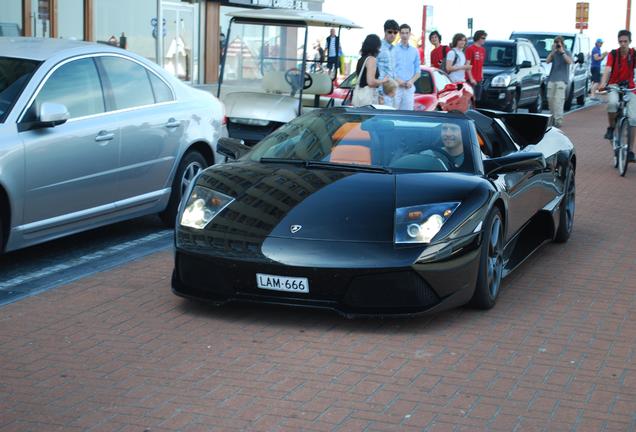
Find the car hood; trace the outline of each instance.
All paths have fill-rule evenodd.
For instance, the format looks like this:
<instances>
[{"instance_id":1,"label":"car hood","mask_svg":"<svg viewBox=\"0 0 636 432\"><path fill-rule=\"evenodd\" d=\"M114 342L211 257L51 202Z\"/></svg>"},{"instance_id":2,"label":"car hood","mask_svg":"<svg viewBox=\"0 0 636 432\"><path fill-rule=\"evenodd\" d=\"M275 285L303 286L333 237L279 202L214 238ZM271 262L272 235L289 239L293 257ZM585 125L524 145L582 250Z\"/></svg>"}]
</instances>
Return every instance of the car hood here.
<instances>
[{"instance_id":1,"label":"car hood","mask_svg":"<svg viewBox=\"0 0 636 432\"><path fill-rule=\"evenodd\" d=\"M197 184L232 196L236 199L208 224L204 234L214 237L216 241L222 239L261 244L267 238L363 242L393 242L395 207L407 207L422 204L468 200L476 185L484 181L478 177L464 174L440 173L390 174L345 171L324 169L308 169L291 165L238 162L208 168L198 179Z\"/></svg>"},{"instance_id":2,"label":"car hood","mask_svg":"<svg viewBox=\"0 0 636 432\"><path fill-rule=\"evenodd\" d=\"M509 73L511 74L515 72L515 67L503 67L487 66L489 67L484 67L483 72L484 77L489 77L497 75L504 73Z\"/></svg>"}]
</instances>

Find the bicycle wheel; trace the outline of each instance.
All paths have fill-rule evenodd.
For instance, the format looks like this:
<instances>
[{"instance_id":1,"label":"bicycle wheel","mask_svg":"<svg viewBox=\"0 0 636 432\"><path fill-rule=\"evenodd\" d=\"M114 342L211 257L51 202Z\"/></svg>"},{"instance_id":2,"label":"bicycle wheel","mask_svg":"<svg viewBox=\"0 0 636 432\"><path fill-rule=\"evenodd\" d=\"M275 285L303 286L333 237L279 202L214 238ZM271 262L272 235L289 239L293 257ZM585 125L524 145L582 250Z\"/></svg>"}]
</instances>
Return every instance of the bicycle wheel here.
<instances>
[{"instance_id":1,"label":"bicycle wheel","mask_svg":"<svg viewBox=\"0 0 636 432\"><path fill-rule=\"evenodd\" d=\"M615 127L613 133L613 137L611 141L612 150L613 166L614 168L618 168L618 151L620 144L620 127L617 126L620 125L619 121L616 122L617 127Z\"/></svg>"},{"instance_id":2,"label":"bicycle wheel","mask_svg":"<svg viewBox=\"0 0 636 432\"><path fill-rule=\"evenodd\" d=\"M620 124L619 134L618 157L618 168L620 176L625 176L629 159L629 153L631 146L630 127L627 118L623 118Z\"/></svg>"}]
</instances>

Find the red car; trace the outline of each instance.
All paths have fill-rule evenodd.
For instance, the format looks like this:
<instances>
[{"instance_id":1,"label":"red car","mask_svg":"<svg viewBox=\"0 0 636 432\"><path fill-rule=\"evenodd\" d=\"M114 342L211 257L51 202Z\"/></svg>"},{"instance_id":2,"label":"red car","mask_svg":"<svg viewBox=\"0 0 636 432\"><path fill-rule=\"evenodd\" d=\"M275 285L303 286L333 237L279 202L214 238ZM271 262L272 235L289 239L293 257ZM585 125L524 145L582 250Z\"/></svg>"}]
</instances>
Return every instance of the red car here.
<instances>
[{"instance_id":1,"label":"red car","mask_svg":"<svg viewBox=\"0 0 636 432\"><path fill-rule=\"evenodd\" d=\"M453 83L447 74L439 69L425 66L421 66L421 75L415 83L415 94L414 109L420 111L429 111L440 110L445 111L458 110L464 112L473 105L473 90L469 83ZM354 72L341 82L339 86L335 87L333 92L329 97L338 100L342 100L344 105L351 105L352 90L357 82L357 77Z\"/></svg>"}]
</instances>

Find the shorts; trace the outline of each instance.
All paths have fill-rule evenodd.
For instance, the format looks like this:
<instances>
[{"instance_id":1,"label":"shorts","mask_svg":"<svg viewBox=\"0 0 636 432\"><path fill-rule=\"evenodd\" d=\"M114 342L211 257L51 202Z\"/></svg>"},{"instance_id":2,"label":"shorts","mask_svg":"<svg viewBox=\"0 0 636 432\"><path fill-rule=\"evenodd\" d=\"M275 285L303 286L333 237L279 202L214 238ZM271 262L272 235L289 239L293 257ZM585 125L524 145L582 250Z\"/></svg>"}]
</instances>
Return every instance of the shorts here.
<instances>
[{"instance_id":1,"label":"shorts","mask_svg":"<svg viewBox=\"0 0 636 432\"><path fill-rule=\"evenodd\" d=\"M630 126L636 126L636 94L631 94L627 106ZM607 113L616 113L618 109L618 93L615 91L609 91L608 98Z\"/></svg>"},{"instance_id":2,"label":"shorts","mask_svg":"<svg viewBox=\"0 0 636 432\"><path fill-rule=\"evenodd\" d=\"M591 81L594 83L600 83L601 77L600 71L600 67L598 68L592 68L590 69L591 75Z\"/></svg>"}]
</instances>

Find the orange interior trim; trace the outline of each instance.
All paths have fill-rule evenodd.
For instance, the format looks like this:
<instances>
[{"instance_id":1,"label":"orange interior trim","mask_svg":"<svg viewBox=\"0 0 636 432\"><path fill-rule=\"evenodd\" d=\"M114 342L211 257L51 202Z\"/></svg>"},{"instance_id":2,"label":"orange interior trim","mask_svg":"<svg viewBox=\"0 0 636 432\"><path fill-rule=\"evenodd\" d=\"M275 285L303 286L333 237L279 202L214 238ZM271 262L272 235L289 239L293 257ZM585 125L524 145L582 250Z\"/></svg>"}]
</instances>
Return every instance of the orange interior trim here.
<instances>
[{"instance_id":1,"label":"orange interior trim","mask_svg":"<svg viewBox=\"0 0 636 432\"><path fill-rule=\"evenodd\" d=\"M360 123L354 122L350 122L342 125L334 132L332 136L332 140L336 142L340 141L346 138L347 140L364 141L370 141L370 136L368 132L361 130Z\"/></svg>"}]
</instances>

